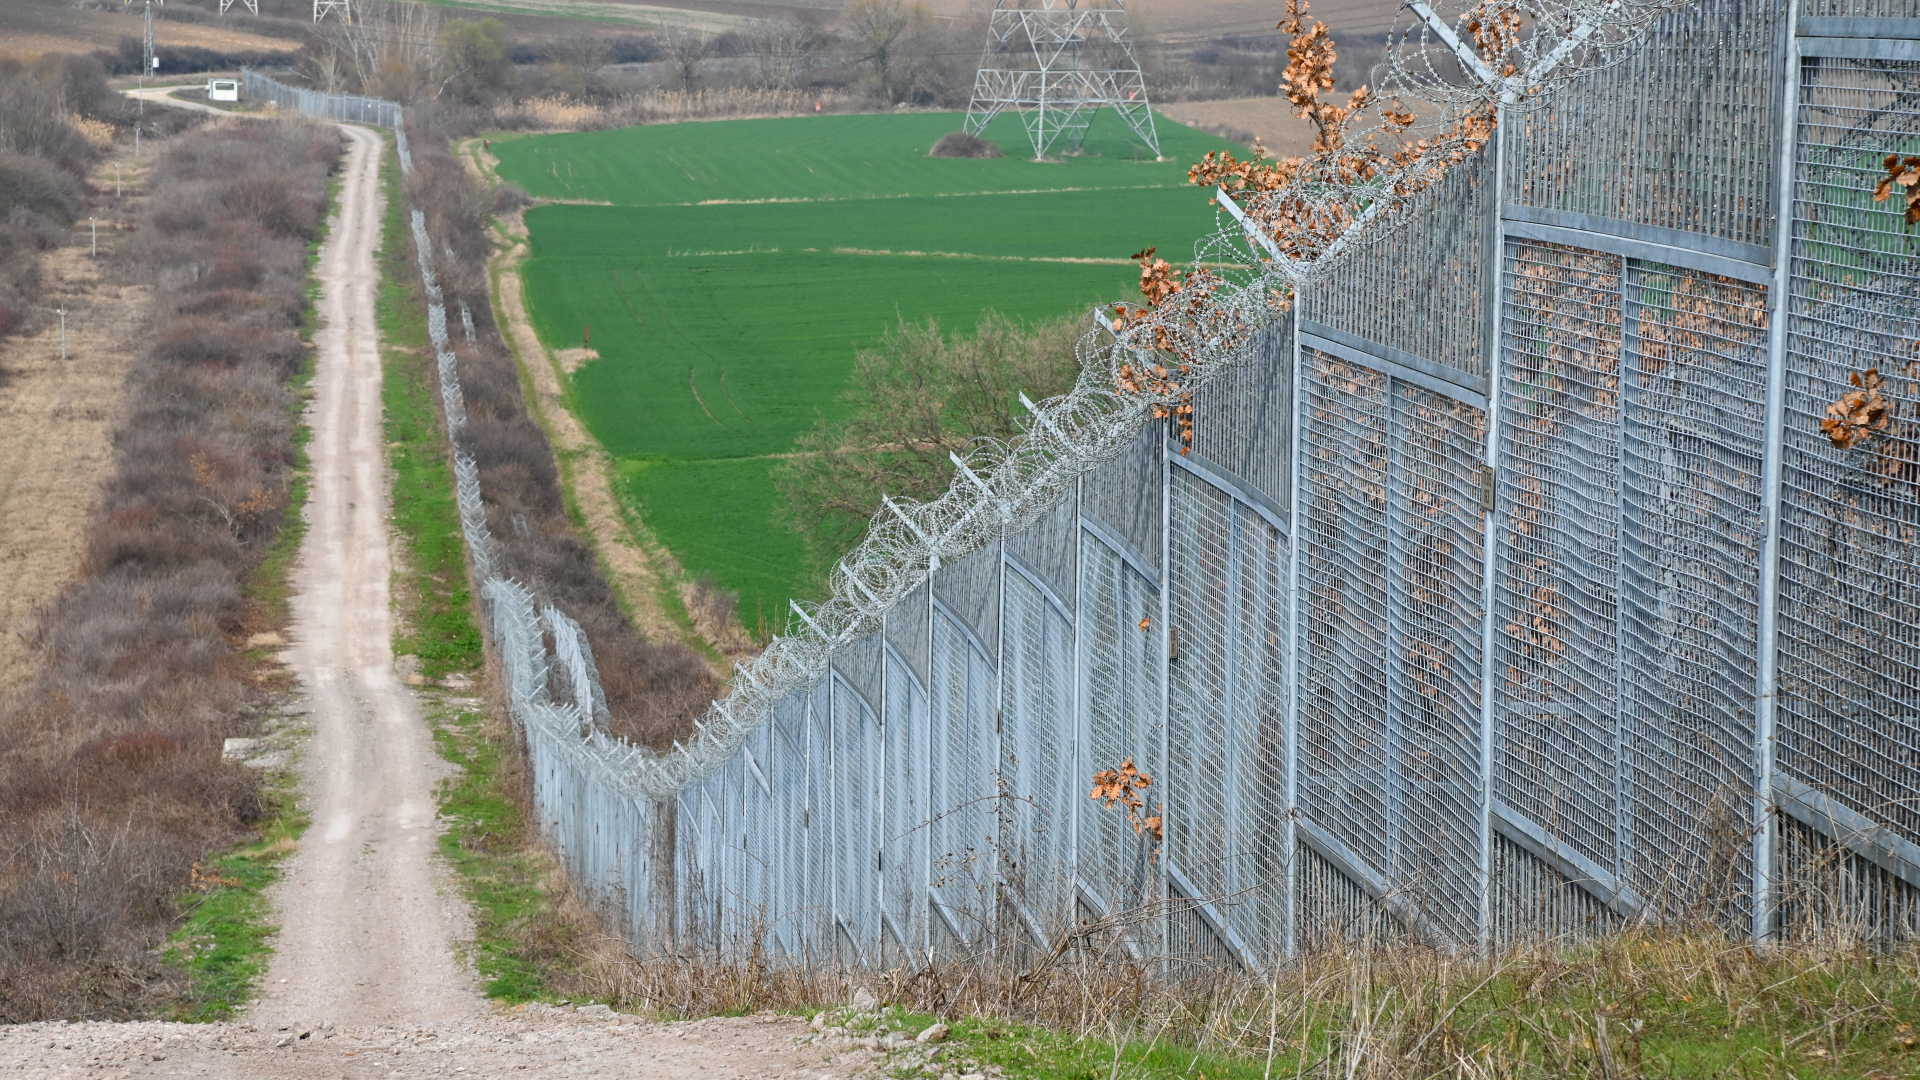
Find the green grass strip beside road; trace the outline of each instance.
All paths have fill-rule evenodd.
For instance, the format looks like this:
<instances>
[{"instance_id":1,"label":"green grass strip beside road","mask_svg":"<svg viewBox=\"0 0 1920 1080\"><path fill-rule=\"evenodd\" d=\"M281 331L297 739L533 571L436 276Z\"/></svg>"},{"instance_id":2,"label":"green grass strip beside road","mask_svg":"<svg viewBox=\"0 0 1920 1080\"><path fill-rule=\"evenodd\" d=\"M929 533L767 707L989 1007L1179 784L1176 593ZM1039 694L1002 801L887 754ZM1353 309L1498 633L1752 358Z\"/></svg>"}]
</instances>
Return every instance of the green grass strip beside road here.
<instances>
[{"instance_id":1,"label":"green grass strip beside road","mask_svg":"<svg viewBox=\"0 0 1920 1080\"><path fill-rule=\"evenodd\" d=\"M400 621L394 643L395 654L419 657L421 675L435 681L450 673L476 670L482 665L482 642L468 579L449 451L437 414L433 351L427 330L425 301L417 270L408 257L409 228L396 156L386 153L381 167L386 201L376 308L384 365L383 405L388 464L392 476L390 522L400 542L395 601Z\"/></svg>"},{"instance_id":2,"label":"green grass strip beside road","mask_svg":"<svg viewBox=\"0 0 1920 1080\"><path fill-rule=\"evenodd\" d=\"M433 357L419 272L408 256L410 232L396 157L390 153L382 161L386 201L377 307L383 349L386 455L393 478L391 522L400 542L393 599L403 625L395 640L395 652L420 657L422 675L435 682L451 673L477 671L483 664L482 640L468 578L448 443L438 409ZM427 688L420 695L439 751L458 771L439 788L440 849L454 870L475 921L470 955L488 996L507 1003L554 998L553 984L569 970L575 924L560 915L566 883L528 828L514 778L519 775L515 737L504 718L491 718L472 701Z\"/></svg>"}]
</instances>

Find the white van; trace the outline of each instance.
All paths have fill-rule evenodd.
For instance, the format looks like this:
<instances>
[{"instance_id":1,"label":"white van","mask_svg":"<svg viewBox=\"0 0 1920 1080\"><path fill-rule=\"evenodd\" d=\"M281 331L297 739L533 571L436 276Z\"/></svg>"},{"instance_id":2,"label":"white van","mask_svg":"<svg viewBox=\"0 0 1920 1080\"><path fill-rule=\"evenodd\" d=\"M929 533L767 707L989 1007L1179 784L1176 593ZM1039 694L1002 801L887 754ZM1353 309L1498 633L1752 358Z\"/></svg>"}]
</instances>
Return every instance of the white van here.
<instances>
[{"instance_id":1,"label":"white van","mask_svg":"<svg viewBox=\"0 0 1920 1080\"><path fill-rule=\"evenodd\" d=\"M239 102L240 85L238 80L228 79L209 79L206 87L208 99L212 101Z\"/></svg>"}]
</instances>

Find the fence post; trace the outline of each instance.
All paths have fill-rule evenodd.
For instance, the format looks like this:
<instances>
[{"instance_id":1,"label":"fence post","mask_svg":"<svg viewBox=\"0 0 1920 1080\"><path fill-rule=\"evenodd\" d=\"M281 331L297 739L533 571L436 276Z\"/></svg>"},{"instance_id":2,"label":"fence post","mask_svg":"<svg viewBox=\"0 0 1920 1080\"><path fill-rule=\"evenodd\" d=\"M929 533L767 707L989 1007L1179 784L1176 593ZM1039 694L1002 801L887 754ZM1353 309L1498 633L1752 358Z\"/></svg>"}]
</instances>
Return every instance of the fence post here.
<instances>
[{"instance_id":1,"label":"fence post","mask_svg":"<svg viewBox=\"0 0 1920 1080\"><path fill-rule=\"evenodd\" d=\"M1762 493L1765 530L1761 555L1758 610L1756 703L1754 731L1753 863L1752 935L1757 941L1772 933L1775 870L1776 824L1772 806L1777 675L1777 636L1786 350L1791 288L1794 184L1800 63L1796 31L1799 0L1790 0L1782 31L1784 56L1779 125L1781 143L1778 161L1774 247L1774 276L1769 295L1769 357L1766 390Z\"/></svg>"},{"instance_id":2,"label":"fence post","mask_svg":"<svg viewBox=\"0 0 1920 1080\"><path fill-rule=\"evenodd\" d=\"M1297 836L1298 804L1298 721L1303 649L1300 616L1300 574L1305 555L1306 540L1301 508L1306 472L1303 456L1303 430L1306 413L1299 328L1304 312L1300 285L1294 285L1287 347L1291 357L1292 407L1289 461L1289 526L1292 543L1288 568L1287 601L1288 648L1287 665L1288 686L1284 718L1285 768L1286 920L1283 936L1285 954L1289 959L1297 955L1299 841Z\"/></svg>"},{"instance_id":3,"label":"fence post","mask_svg":"<svg viewBox=\"0 0 1920 1080\"><path fill-rule=\"evenodd\" d=\"M1170 717L1170 636L1172 577L1170 515L1171 489L1168 438L1173 428L1170 412L1164 424L1149 423L1153 430L1151 445L1161 460L1157 480L1160 490L1159 603L1157 636L1160 646L1156 660L1159 678L1160 772L1162 785L1168 781ZM1166 839L1168 832L1163 821L1160 846L1158 900L1161 904L1158 925L1163 970L1171 960L1170 894L1171 880L1168 868L1172 854ZM1163 787L1161 814L1165 815L1166 795Z\"/></svg>"},{"instance_id":4,"label":"fence post","mask_svg":"<svg viewBox=\"0 0 1920 1080\"><path fill-rule=\"evenodd\" d=\"M1504 205L1507 132L1516 104L1510 96L1499 105L1489 152L1491 157L1491 210L1486 227L1484 318L1487 399L1482 519L1483 523L1483 624L1481 645L1479 759L1480 787L1478 805L1480 845L1478 926L1481 948L1490 950L1494 945L1493 902L1494 844L1491 811L1496 738L1495 678L1497 673L1496 646L1499 498L1499 443L1504 251ZM1493 495L1489 501L1484 494L1490 489Z\"/></svg>"}]
</instances>

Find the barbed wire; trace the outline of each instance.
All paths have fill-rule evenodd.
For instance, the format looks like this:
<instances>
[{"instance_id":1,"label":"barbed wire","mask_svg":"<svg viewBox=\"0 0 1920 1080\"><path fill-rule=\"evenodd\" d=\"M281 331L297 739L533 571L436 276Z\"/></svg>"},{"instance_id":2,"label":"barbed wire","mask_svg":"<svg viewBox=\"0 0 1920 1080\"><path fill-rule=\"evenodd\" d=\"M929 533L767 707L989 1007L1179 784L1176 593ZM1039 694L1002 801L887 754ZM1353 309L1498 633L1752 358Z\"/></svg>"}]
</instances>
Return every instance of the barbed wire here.
<instances>
[{"instance_id":1,"label":"barbed wire","mask_svg":"<svg viewBox=\"0 0 1920 1080\"><path fill-rule=\"evenodd\" d=\"M955 480L932 501L884 498L860 543L833 567L827 600L795 605L786 632L737 669L726 692L696 721L692 733L663 754L611 738L589 712L591 697L557 705L550 696L547 649L531 592L495 574L476 471L457 447L464 414L423 213L411 214L455 457L462 525L495 631L515 717L567 749L575 766L617 792L665 800L721 768L782 700L819 684L835 651L880 628L885 613L939 568L1033 523L1087 472L1119 456L1147 424L1183 408L1197 389L1258 356L1258 333L1283 317L1298 288L1362 249L1401 208L1486 144L1499 109L1537 99L1549 88L1616 61L1653 22L1685 0L1539 0L1461 5L1449 15L1415 0L1406 8L1413 20L1395 33L1371 126L1354 125L1345 142L1301 160L1285 182L1265 191L1218 192L1221 227L1195 245L1195 269L1178 291L1133 320L1096 308L1075 350L1082 369L1071 392L1032 405L1012 440L979 439L955 459ZM560 642L572 620L551 608L546 624ZM1416 114L1413 123L1393 123L1388 108ZM570 680L589 677L567 653ZM1364 148L1366 168L1355 169L1356 147Z\"/></svg>"}]
</instances>

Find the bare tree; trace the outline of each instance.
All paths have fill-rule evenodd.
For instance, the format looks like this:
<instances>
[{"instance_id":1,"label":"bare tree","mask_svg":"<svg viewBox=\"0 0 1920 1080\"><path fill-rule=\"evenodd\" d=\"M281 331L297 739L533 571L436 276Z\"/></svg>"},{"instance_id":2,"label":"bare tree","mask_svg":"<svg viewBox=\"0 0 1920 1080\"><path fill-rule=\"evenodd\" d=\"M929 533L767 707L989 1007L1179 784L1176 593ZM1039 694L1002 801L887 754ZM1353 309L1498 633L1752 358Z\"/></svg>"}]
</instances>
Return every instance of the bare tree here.
<instances>
[{"instance_id":1,"label":"bare tree","mask_svg":"<svg viewBox=\"0 0 1920 1080\"><path fill-rule=\"evenodd\" d=\"M683 91L691 91L700 75L701 63L710 55L712 48L712 38L699 31L682 27L665 30L659 39L662 52L673 65Z\"/></svg>"},{"instance_id":2,"label":"bare tree","mask_svg":"<svg viewBox=\"0 0 1920 1080\"><path fill-rule=\"evenodd\" d=\"M597 72L607 64L611 56L611 43L603 36L582 35L553 42L546 49L549 65L549 84L555 89L575 98L588 98L596 88Z\"/></svg>"},{"instance_id":3,"label":"bare tree","mask_svg":"<svg viewBox=\"0 0 1920 1080\"><path fill-rule=\"evenodd\" d=\"M751 36L755 51L754 82L760 88L789 91L801 83L812 62L812 53L817 43L816 31L811 25L797 19L760 21L754 25Z\"/></svg>"},{"instance_id":4,"label":"bare tree","mask_svg":"<svg viewBox=\"0 0 1920 1080\"><path fill-rule=\"evenodd\" d=\"M315 62L316 69L343 72L344 89L405 102L437 96L445 80L439 44L444 20L440 8L430 4L393 0L359 0L353 21L330 21L319 24L320 50L335 54L330 59Z\"/></svg>"}]
</instances>

